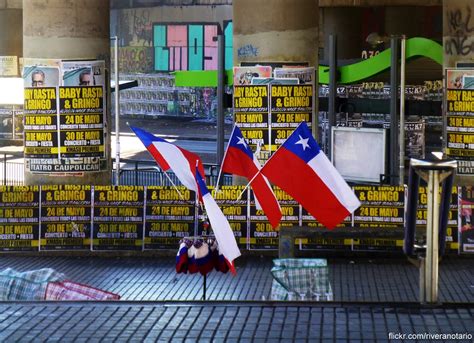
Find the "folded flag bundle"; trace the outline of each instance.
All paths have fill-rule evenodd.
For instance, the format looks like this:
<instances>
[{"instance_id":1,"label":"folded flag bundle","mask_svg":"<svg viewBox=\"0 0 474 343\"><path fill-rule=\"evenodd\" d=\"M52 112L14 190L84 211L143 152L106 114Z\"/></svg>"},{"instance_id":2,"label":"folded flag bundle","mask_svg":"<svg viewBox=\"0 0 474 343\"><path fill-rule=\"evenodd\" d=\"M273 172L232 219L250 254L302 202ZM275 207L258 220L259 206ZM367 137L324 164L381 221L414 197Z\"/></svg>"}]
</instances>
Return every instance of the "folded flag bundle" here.
<instances>
[{"instance_id":1,"label":"folded flag bundle","mask_svg":"<svg viewBox=\"0 0 474 343\"><path fill-rule=\"evenodd\" d=\"M229 271L229 266L223 254L219 251L218 244L215 238L209 238L206 239L200 238L194 240L194 241L188 238L182 239L179 244L179 249L176 258L176 273L188 273L193 274L198 272L203 275L206 275L214 269L221 272L226 273Z\"/></svg>"},{"instance_id":2,"label":"folded flag bundle","mask_svg":"<svg viewBox=\"0 0 474 343\"><path fill-rule=\"evenodd\" d=\"M208 274L214 268L212 258L211 252L209 248L209 244L204 240L196 240L198 241L194 244L198 246L197 247L195 253L195 260L198 267L199 272L203 275Z\"/></svg>"},{"instance_id":3,"label":"folded flag bundle","mask_svg":"<svg viewBox=\"0 0 474 343\"><path fill-rule=\"evenodd\" d=\"M188 251L189 249L192 245L192 241L188 239L184 239L179 242L179 249L176 258L176 272L179 273L186 273L188 269Z\"/></svg>"}]
</instances>

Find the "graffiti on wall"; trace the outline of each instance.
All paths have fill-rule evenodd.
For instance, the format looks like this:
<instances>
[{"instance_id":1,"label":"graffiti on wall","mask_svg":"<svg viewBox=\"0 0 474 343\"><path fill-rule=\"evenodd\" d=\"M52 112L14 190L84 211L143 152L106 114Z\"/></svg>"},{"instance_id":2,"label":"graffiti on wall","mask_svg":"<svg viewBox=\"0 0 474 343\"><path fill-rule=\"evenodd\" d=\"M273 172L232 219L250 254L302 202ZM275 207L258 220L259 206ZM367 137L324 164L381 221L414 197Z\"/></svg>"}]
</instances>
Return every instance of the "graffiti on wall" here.
<instances>
[{"instance_id":1,"label":"graffiti on wall","mask_svg":"<svg viewBox=\"0 0 474 343\"><path fill-rule=\"evenodd\" d=\"M447 11L448 27L449 31L448 33L449 39L446 40L445 45L445 52L449 55L457 55L466 56L474 52L474 18L472 18L472 8L468 5L465 10L457 9Z\"/></svg>"},{"instance_id":2,"label":"graffiti on wall","mask_svg":"<svg viewBox=\"0 0 474 343\"><path fill-rule=\"evenodd\" d=\"M174 76L168 73L177 70L216 70L218 61L218 44L217 39L221 24L214 22L199 23L193 22L168 23L158 21L159 16L152 11L139 9L122 11L111 19L118 22L116 34L120 37L119 60L119 67L121 79L134 79L138 81L139 88L127 90L121 97L121 114L163 115L191 115L211 118L216 115L217 107L216 89L212 88L174 88ZM230 71L233 66L233 28L232 21L223 21L225 57L225 68Z\"/></svg>"},{"instance_id":3,"label":"graffiti on wall","mask_svg":"<svg viewBox=\"0 0 474 343\"><path fill-rule=\"evenodd\" d=\"M192 23L164 24L158 23L153 25L154 67L154 71L168 72L180 70L188 70L192 71L207 70L217 70L218 49L217 44L219 24L215 23ZM226 67L232 64L232 44L232 31L232 22L226 22L224 31Z\"/></svg>"},{"instance_id":4,"label":"graffiti on wall","mask_svg":"<svg viewBox=\"0 0 474 343\"><path fill-rule=\"evenodd\" d=\"M133 20L133 31L137 41L143 44L143 46L152 46L152 25L150 19L150 12L146 11L143 11L138 13L136 11Z\"/></svg>"},{"instance_id":5,"label":"graffiti on wall","mask_svg":"<svg viewBox=\"0 0 474 343\"><path fill-rule=\"evenodd\" d=\"M237 54L239 58L246 57L255 57L258 55L258 51L259 49L251 44L247 44L247 45L240 47L237 50Z\"/></svg>"},{"instance_id":6,"label":"graffiti on wall","mask_svg":"<svg viewBox=\"0 0 474 343\"><path fill-rule=\"evenodd\" d=\"M151 47L132 47L128 46L126 47L121 47L119 50L119 71L127 73L145 73L153 71L153 62L152 56L153 52Z\"/></svg>"}]
</instances>

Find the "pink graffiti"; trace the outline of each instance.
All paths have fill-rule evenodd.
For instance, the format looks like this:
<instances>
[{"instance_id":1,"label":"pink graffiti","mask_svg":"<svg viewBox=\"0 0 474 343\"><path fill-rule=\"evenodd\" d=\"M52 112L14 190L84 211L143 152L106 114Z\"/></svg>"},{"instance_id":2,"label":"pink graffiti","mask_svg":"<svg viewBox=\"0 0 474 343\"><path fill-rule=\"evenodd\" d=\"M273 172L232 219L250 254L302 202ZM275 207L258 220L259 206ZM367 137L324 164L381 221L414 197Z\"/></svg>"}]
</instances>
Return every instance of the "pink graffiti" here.
<instances>
[{"instance_id":1,"label":"pink graffiti","mask_svg":"<svg viewBox=\"0 0 474 343\"><path fill-rule=\"evenodd\" d=\"M204 52L204 70L216 70L217 68L217 26L213 25L213 26L206 25L204 29L204 47L205 45Z\"/></svg>"},{"instance_id":2,"label":"pink graffiti","mask_svg":"<svg viewBox=\"0 0 474 343\"><path fill-rule=\"evenodd\" d=\"M217 34L218 26L214 24L207 24L202 25L202 35L196 42L194 37L192 44L189 42L190 36L190 29L191 25L185 24L177 25L166 25L166 42L159 42L164 45L154 45L160 47L164 51L168 51L168 71L179 70L188 70L191 64L190 58L193 58L194 66L199 65L204 70L213 70L217 69ZM189 56L190 49L200 49L200 55L192 54L192 57ZM198 25L192 25L195 31Z\"/></svg>"},{"instance_id":3,"label":"pink graffiti","mask_svg":"<svg viewBox=\"0 0 474 343\"><path fill-rule=\"evenodd\" d=\"M169 59L170 63L170 70L187 70L187 51L188 47L187 38L187 25L169 25L167 33L167 42L170 49L170 55Z\"/></svg>"}]
</instances>

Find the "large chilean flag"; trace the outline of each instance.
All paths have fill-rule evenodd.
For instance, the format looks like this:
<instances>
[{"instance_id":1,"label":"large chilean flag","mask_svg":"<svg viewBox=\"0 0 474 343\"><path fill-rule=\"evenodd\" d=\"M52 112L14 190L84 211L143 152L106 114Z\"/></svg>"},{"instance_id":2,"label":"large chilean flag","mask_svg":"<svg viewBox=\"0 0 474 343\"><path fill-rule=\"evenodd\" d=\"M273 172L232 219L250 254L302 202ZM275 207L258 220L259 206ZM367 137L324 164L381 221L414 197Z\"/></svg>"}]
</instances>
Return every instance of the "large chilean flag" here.
<instances>
[{"instance_id":1,"label":"large chilean flag","mask_svg":"<svg viewBox=\"0 0 474 343\"><path fill-rule=\"evenodd\" d=\"M328 228L333 228L359 207L360 203L354 193L317 144L307 126L306 122L302 122L267 162L260 172L267 176L269 180L278 186L290 195L321 223Z\"/></svg>"},{"instance_id":2,"label":"large chilean flag","mask_svg":"<svg viewBox=\"0 0 474 343\"><path fill-rule=\"evenodd\" d=\"M249 182L257 174L251 185L258 202L268 219L270 223L274 228L278 226L282 216L281 209L277 200L268 181L264 175L258 173L261 168L260 164L247 143L239 128L235 125L229 140L227 150L221 168L222 172L238 175L247 178Z\"/></svg>"},{"instance_id":3,"label":"large chilean flag","mask_svg":"<svg viewBox=\"0 0 474 343\"><path fill-rule=\"evenodd\" d=\"M193 153L168 142L167 141L139 128L134 127L130 127L142 142L146 148L154 158L163 171L167 171L171 169L183 185L189 189L198 192L195 175L196 167L197 162L201 175L205 175L202 162L199 156Z\"/></svg>"}]
</instances>

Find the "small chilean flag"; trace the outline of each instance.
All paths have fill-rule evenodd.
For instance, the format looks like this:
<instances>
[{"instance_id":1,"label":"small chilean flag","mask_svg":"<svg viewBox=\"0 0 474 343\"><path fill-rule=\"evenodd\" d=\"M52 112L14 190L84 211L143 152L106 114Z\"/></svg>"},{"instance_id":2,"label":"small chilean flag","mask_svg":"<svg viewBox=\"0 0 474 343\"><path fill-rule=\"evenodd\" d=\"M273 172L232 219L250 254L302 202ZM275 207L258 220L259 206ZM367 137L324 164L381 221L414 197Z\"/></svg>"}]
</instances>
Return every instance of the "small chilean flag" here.
<instances>
[{"instance_id":1,"label":"small chilean flag","mask_svg":"<svg viewBox=\"0 0 474 343\"><path fill-rule=\"evenodd\" d=\"M130 127L142 142L146 148L154 158L162 170L165 171L172 170L181 183L189 189L198 192L194 171L196 170L196 161L198 161L198 167L201 175L205 175L202 163L200 157L193 153L168 142L167 141L139 128L134 127Z\"/></svg>"},{"instance_id":2,"label":"small chilean flag","mask_svg":"<svg viewBox=\"0 0 474 343\"><path fill-rule=\"evenodd\" d=\"M334 228L361 205L351 189L317 144L307 126L306 122L302 122L267 162L260 172L269 178L268 179L289 194L305 208L312 215L327 228Z\"/></svg>"},{"instance_id":3,"label":"small chilean flag","mask_svg":"<svg viewBox=\"0 0 474 343\"><path fill-rule=\"evenodd\" d=\"M228 221L209 192L207 187L199 171L196 167L196 180L200 190L205 209L218 245L219 253L223 255L227 262L232 273L235 275L236 273L233 260L241 255L233 232Z\"/></svg>"},{"instance_id":4,"label":"small chilean flag","mask_svg":"<svg viewBox=\"0 0 474 343\"><path fill-rule=\"evenodd\" d=\"M258 173L261 168L259 161L257 160L238 127L235 125L230 137L226 153L222 165L221 170L224 172L241 176L246 178L250 181L258 174L252 182L251 186L259 204L267 217L270 223L274 228L278 226L282 216L281 209L277 200L267 179L263 175Z\"/></svg>"}]
</instances>

